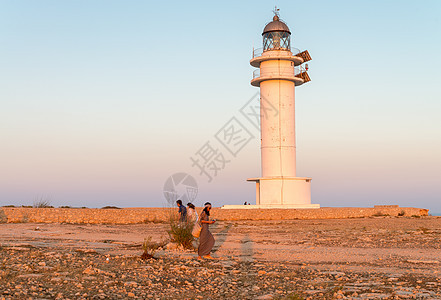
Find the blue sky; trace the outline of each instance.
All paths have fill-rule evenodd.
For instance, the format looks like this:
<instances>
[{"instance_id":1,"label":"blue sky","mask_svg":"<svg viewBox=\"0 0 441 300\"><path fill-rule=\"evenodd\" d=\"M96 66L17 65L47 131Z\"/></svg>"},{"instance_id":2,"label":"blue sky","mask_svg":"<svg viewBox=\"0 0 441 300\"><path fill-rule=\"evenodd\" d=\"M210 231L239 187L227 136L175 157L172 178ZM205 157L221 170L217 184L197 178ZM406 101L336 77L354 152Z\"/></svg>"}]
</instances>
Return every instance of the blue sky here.
<instances>
[{"instance_id":1,"label":"blue sky","mask_svg":"<svg viewBox=\"0 0 441 300\"><path fill-rule=\"evenodd\" d=\"M309 64L312 81L296 89L297 175L312 177L312 201L323 206L370 206L378 204L395 204L428 208L433 212L441 212L441 93L439 87L441 62L440 19L441 3L437 1L357 1L280 1L166 2L130 1L1 1L0 24L0 204L29 205L41 197L50 199L54 205L100 207L106 205L129 206L164 206L163 185L168 177L177 172L188 172L198 181L199 191L196 205L210 200L215 206L255 201L255 187L245 179L260 176L260 154L258 132L240 116L239 109L259 91L249 84L254 68L249 65L252 48L261 47L261 31L271 19L274 6L279 6L281 17L292 30L292 46L310 51L313 60ZM208 141L222 149L213 136L231 117L237 117L255 137L221 170L210 183L191 164L190 158Z\"/></svg>"}]
</instances>

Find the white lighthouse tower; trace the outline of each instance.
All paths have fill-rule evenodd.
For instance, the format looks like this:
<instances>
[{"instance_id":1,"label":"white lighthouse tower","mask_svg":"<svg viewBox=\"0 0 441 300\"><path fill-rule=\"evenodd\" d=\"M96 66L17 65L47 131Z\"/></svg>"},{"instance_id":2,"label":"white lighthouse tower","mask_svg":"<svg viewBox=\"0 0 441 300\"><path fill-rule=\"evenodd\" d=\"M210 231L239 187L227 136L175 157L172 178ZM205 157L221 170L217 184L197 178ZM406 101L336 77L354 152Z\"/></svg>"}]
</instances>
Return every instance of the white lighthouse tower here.
<instances>
[{"instance_id":1,"label":"white lighthouse tower","mask_svg":"<svg viewBox=\"0 0 441 300\"><path fill-rule=\"evenodd\" d=\"M291 32L287 25L280 19L276 8L274 20L267 24L263 31L263 48L254 50L250 64L258 69L254 72L251 85L260 87L261 159L262 177L247 179L256 182L256 208L319 208L319 204L311 204L311 178L303 177L297 177L296 170L295 106L295 87L310 81L307 71L307 64L303 68L303 64L311 59L307 50L301 52L297 49L291 47ZM265 111L269 106L277 113L269 113Z\"/></svg>"}]
</instances>

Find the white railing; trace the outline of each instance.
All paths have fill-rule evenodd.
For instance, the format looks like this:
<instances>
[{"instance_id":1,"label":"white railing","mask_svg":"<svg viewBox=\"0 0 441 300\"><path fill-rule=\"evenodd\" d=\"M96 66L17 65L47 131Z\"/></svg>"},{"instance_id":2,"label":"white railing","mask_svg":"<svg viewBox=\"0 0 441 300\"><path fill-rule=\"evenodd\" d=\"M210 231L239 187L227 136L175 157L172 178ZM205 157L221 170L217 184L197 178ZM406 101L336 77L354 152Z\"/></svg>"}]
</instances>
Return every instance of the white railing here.
<instances>
[{"instance_id":1,"label":"white railing","mask_svg":"<svg viewBox=\"0 0 441 300\"><path fill-rule=\"evenodd\" d=\"M298 74L306 72L306 69L302 66L297 66L299 67L295 67L294 75L298 75Z\"/></svg>"},{"instance_id":2,"label":"white railing","mask_svg":"<svg viewBox=\"0 0 441 300\"><path fill-rule=\"evenodd\" d=\"M302 73L306 72L306 69L302 66L298 66L294 68L294 72L293 73L287 72L283 72L279 74L275 72L273 73L271 72L267 75L270 76L275 76L273 75L279 76L277 75L286 76L295 76ZM253 79L260 77L260 69L257 69L253 71Z\"/></svg>"},{"instance_id":3,"label":"white railing","mask_svg":"<svg viewBox=\"0 0 441 300\"><path fill-rule=\"evenodd\" d=\"M260 77L260 69L257 69L253 71L253 79Z\"/></svg>"},{"instance_id":4,"label":"white railing","mask_svg":"<svg viewBox=\"0 0 441 300\"><path fill-rule=\"evenodd\" d=\"M262 56L263 52L263 48L256 48L258 49L253 49L252 58L258 57ZM298 48L291 47L291 52L294 56L295 55L301 52ZM272 50L266 50L268 51L281 50L285 50L283 49L276 49Z\"/></svg>"}]
</instances>

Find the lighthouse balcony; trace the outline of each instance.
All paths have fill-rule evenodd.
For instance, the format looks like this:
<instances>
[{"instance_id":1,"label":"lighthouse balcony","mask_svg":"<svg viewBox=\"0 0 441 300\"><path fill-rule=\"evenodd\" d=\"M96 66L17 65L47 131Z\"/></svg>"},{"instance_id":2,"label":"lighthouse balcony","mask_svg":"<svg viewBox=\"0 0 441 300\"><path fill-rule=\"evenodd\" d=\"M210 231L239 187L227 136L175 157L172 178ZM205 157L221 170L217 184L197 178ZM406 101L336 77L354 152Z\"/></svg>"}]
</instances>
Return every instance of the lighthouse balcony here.
<instances>
[{"instance_id":1,"label":"lighthouse balcony","mask_svg":"<svg viewBox=\"0 0 441 300\"><path fill-rule=\"evenodd\" d=\"M261 74L260 69L256 69L253 73L253 78L250 84L258 87L262 81L269 80L284 80L293 81L297 87L298 86L311 80L307 73L306 69L301 66L299 66L289 70L282 72L266 72L263 74Z\"/></svg>"},{"instance_id":2,"label":"lighthouse balcony","mask_svg":"<svg viewBox=\"0 0 441 300\"><path fill-rule=\"evenodd\" d=\"M275 51L279 52L281 51L285 52L290 52L294 55L299 54L301 51L297 48L291 47L289 51L288 48L284 48L269 50L264 51L263 52L264 48L258 48L253 50L253 54L252 58L258 57L262 56L264 52L267 54L272 54L270 53Z\"/></svg>"},{"instance_id":3,"label":"lighthouse balcony","mask_svg":"<svg viewBox=\"0 0 441 300\"><path fill-rule=\"evenodd\" d=\"M302 73L303 73L307 72L305 68L301 66L294 68L294 72L292 72L292 69L288 71L282 72L267 72L267 74L262 75L264 76L276 76L280 74L280 75L289 76L296 76ZM260 73L260 69L256 69L253 73L253 79L260 77L261 71Z\"/></svg>"},{"instance_id":4,"label":"lighthouse balcony","mask_svg":"<svg viewBox=\"0 0 441 300\"><path fill-rule=\"evenodd\" d=\"M302 53L299 49L291 47L291 48L276 49L270 50L263 50L263 48L254 49L253 52L252 59L250 60L250 64L255 67L260 67L260 63L263 61L271 60L275 59L286 60L294 62L295 67L296 66L300 65L305 62L303 56L299 55Z\"/></svg>"}]
</instances>

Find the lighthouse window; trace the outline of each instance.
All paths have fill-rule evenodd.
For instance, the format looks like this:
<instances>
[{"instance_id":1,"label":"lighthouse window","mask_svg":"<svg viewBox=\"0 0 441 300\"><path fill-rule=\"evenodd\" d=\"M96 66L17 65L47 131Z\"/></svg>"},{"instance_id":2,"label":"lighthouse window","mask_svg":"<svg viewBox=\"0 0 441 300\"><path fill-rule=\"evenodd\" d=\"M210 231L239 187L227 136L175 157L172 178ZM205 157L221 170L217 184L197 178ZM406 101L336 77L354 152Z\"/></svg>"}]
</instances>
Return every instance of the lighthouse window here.
<instances>
[{"instance_id":1,"label":"lighthouse window","mask_svg":"<svg viewBox=\"0 0 441 300\"><path fill-rule=\"evenodd\" d=\"M264 51L271 50L290 50L290 34L286 32L281 32L275 31L277 32L268 32L264 34L263 39L263 45Z\"/></svg>"}]
</instances>

